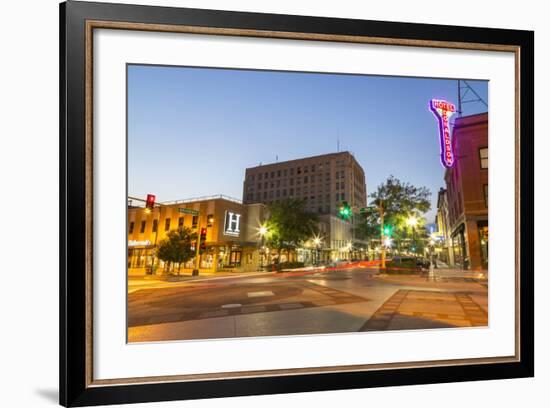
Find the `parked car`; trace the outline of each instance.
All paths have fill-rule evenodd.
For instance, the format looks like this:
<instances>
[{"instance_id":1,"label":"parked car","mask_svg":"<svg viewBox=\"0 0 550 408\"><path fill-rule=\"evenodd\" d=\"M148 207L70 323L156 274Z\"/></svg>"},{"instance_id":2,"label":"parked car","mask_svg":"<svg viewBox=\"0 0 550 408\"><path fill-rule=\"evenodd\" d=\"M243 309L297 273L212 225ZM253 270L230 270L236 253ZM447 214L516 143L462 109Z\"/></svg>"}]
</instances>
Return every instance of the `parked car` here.
<instances>
[{"instance_id":1,"label":"parked car","mask_svg":"<svg viewBox=\"0 0 550 408\"><path fill-rule=\"evenodd\" d=\"M430 261L426 258L422 257L418 257L416 260L417 266L418 266L424 269L429 269L430 265Z\"/></svg>"}]
</instances>

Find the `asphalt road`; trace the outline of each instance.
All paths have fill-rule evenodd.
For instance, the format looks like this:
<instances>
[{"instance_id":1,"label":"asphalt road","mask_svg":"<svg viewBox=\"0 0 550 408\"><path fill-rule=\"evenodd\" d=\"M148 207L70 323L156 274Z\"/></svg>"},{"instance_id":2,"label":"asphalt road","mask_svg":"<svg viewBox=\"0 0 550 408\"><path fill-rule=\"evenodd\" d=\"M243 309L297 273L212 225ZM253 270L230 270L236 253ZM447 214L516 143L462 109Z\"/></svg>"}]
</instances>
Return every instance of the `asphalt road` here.
<instances>
[{"instance_id":1,"label":"asphalt road","mask_svg":"<svg viewBox=\"0 0 550 408\"><path fill-rule=\"evenodd\" d=\"M381 276L376 269L364 268L349 269L315 272L294 272L182 282L153 282L132 288L128 295L128 336L130 342L259 336L354 332L362 331L443 328L487 325L487 280L453 276L433 282L420 275L397 275Z\"/></svg>"}]
</instances>

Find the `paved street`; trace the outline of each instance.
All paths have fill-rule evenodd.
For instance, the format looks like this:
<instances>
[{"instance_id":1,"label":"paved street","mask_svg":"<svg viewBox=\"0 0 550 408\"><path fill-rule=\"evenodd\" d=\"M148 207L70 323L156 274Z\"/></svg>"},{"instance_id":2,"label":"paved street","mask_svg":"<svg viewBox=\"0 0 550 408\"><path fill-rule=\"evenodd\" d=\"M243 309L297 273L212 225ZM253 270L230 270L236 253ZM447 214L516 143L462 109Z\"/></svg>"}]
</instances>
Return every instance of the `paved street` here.
<instances>
[{"instance_id":1,"label":"paved street","mask_svg":"<svg viewBox=\"0 0 550 408\"><path fill-rule=\"evenodd\" d=\"M305 334L389 330L486 326L488 322L487 309L487 280L485 275L436 270L436 280L428 280L426 275L380 275L375 267L363 267L334 270L252 274L183 280L178 282L170 282L151 280L129 280L128 300L129 342Z\"/></svg>"}]
</instances>

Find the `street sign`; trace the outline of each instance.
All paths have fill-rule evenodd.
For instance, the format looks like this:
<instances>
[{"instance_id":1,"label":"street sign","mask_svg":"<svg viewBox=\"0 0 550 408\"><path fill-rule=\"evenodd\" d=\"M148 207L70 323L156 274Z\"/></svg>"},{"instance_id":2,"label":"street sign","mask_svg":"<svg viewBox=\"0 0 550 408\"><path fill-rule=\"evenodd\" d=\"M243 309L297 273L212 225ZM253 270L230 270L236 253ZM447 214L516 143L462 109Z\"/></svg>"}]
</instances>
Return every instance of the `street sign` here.
<instances>
[{"instance_id":1,"label":"street sign","mask_svg":"<svg viewBox=\"0 0 550 408\"><path fill-rule=\"evenodd\" d=\"M197 216L199 215L199 211L186 208L179 208L179 212L185 214L187 214Z\"/></svg>"}]
</instances>

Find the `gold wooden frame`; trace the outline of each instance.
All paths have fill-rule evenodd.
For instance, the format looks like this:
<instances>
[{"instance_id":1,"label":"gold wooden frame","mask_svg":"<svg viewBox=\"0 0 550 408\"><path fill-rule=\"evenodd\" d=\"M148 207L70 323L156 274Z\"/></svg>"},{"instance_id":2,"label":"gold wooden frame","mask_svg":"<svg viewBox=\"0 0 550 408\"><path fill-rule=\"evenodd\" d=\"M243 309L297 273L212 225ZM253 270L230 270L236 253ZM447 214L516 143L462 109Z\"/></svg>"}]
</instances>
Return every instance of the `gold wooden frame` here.
<instances>
[{"instance_id":1,"label":"gold wooden frame","mask_svg":"<svg viewBox=\"0 0 550 408\"><path fill-rule=\"evenodd\" d=\"M93 20L87 20L85 29L86 35L86 93L86 135L86 164L86 245L86 374L85 383L87 387L207 380L211 380L307 374L378 370L402 368L437 367L453 365L488 364L517 362L521 360L520 349L520 204L520 47L510 45L401 39L375 37L255 30L156 24ZM515 59L515 240L516 244L515 265L515 354L511 356L392 363L351 365L233 372L107 379L98 380L93 378L93 209L93 43L93 29L115 29L139 31L160 32L285 39L405 46L507 52L513 52Z\"/></svg>"}]
</instances>

